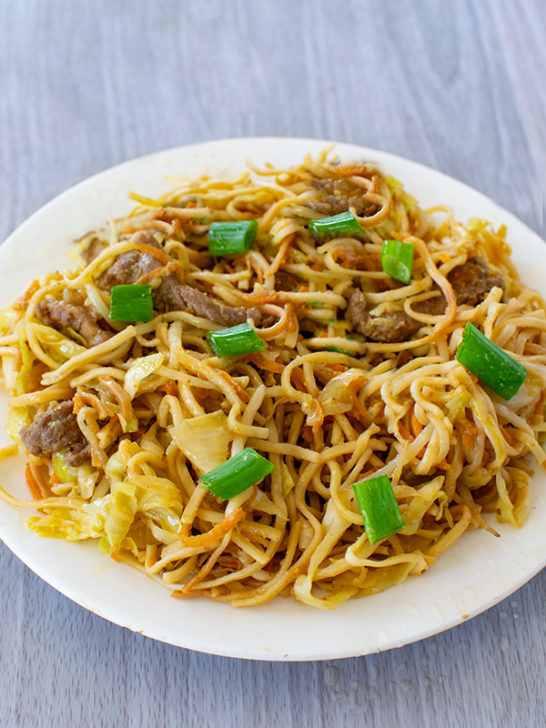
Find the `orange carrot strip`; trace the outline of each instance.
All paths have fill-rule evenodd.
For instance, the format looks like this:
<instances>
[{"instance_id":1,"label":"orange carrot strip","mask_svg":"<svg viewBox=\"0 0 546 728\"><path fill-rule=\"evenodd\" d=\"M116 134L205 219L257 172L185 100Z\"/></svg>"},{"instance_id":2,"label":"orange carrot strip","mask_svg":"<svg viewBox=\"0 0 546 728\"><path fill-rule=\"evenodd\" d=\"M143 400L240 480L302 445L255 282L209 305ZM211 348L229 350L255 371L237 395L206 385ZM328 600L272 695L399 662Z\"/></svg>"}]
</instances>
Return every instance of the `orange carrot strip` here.
<instances>
[{"instance_id":1,"label":"orange carrot strip","mask_svg":"<svg viewBox=\"0 0 546 728\"><path fill-rule=\"evenodd\" d=\"M514 444L514 440L513 439L507 430L504 426L499 426L502 434L504 438L509 445L513 445Z\"/></svg>"},{"instance_id":2,"label":"orange carrot strip","mask_svg":"<svg viewBox=\"0 0 546 728\"><path fill-rule=\"evenodd\" d=\"M398 427L400 434L403 438L409 442L411 442L415 439L412 435L401 421L399 421L398 426Z\"/></svg>"},{"instance_id":3,"label":"orange carrot strip","mask_svg":"<svg viewBox=\"0 0 546 728\"><path fill-rule=\"evenodd\" d=\"M31 468L30 464L27 463L25 470L25 477L28 487L33 498L37 500L43 499L44 496L38 482L35 478Z\"/></svg>"},{"instance_id":4,"label":"orange carrot strip","mask_svg":"<svg viewBox=\"0 0 546 728\"><path fill-rule=\"evenodd\" d=\"M168 271L168 266L166 265L160 268L157 268L141 276L136 282L137 285L147 284L148 282L156 277L163 277Z\"/></svg>"},{"instance_id":5,"label":"orange carrot strip","mask_svg":"<svg viewBox=\"0 0 546 728\"><path fill-rule=\"evenodd\" d=\"M146 244L137 244L135 248L151 255L165 265L172 264L179 278L184 279L184 271L180 264L161 250Z\"/></svg>"},{"instance_id":6,"label":"orange carrot strip","mask_svg":"<svg viewBox=\"0 0 546 728\"><path fill-rule=\"evenodd\" d=\"M307 392L304 381L303 373L300 368L295 368L292 372L292 380L293 378L295 388L299 391L303 392Z\"/></svg>"},{"instance_id":7,"label":"orange carrot strip","mask_svg":"<svg viewBox=\"0 0 546 728\"><path fill-rule=\"evenodd\" d=\"M235 509L232 513L206 533L192 536L180 536L180 540L184 546L193 547L201 547L208 546L221 538L236 526L242 519L247 511L240 507Z\"/></svg>"},{"instance_id":8,"label":"orange carrot strip","mask_svg":"<svg viewBox=\"0 0 546 728\"><path fill-rule=\"evenodd\" d=\"M285 366L275 361L267 359L259 354L255 353L247 356L247 361L250 361L263 370L273 373L283 373Z\"/></svg>"},{"instance_id":9,"label":"orange carrot strip","mask_svg":"<svg viewBox=\"0 0 546 728\"><path fill-rule=\"evenodd\" d=\"M178 389L176 385L171 382L169 382L165 384L158 387L158 391L172 396L177 396L178 394Z\"/></svg>"},{"instance_id":10,"label":"orange carrot strip","mask_svg":"<svg viewBox=\"0 0 546 728\"><path fill-rule=\"evenodd\" d=\"M290 246L295 238L295 234L291 234L286 237L281 244L277 253L273 261L268 268L265 275L269 276L273 275L278 271L280 267L284 262L288 254Z\"/></svg>"},{"instance_id":11,"label":"orange carrot strip","mask_svg":"<svg viewBox=\"0 0 546 728\"><path fill-rule=\"evenodd\" d=\"M415 414L414 408L412 408L411 417L411 426L414 437L417 437L420 433L422 431L423 427L419 420L417 418Z\"/></svg>"},{"instance_id":12,"label":"orange carrot strip","mask_svg":"<svg viewBox=\"0 0 546 728\"><path fill-rule=\"evenodd\" d=\"M469 447L472 445L479 433L479 430L475 423L471 421L467 421L463 426L462 437L462 443L465 447Z\"/></svg>"}]
</instances>

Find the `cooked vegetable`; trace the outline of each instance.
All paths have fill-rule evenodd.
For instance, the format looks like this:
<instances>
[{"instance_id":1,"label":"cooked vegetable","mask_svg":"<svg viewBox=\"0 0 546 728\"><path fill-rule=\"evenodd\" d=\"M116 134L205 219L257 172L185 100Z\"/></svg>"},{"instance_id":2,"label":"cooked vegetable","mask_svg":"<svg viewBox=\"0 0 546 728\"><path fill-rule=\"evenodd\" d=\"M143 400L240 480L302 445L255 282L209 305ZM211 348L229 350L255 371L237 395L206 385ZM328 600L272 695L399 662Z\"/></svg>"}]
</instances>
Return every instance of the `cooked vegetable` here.
<instances>
[{"instance_id":1,"label":"cooked vegetable","mask_svg":"<svg viewBox=\"0 0 546 728\"><path fill-rule=\"evenodd\" d=\"M170 429L170 433L178 446L200 474L209 472L226 461L229 454L229 444L233 439L233 435L228 428L226 415L221 409L211 413L183 420Z\"/></svg>"},{"instance_id":2,"label":"cooked vegetable","mask_svg":"<svg viewBox=\"0 0 546 728\"><path fill-rule=\"evenodd\" d=\"M397 240L386 240L383 244L381 255L381 264L384 271L393 278L407 284L411 281L413 262L414 249L412 244L401 242Z\"/></svg>"},{"instance_id":3,"label":"cooked vegetable","mask_svg":"<svg viewBox=\"0 0 546 728\"><path fill-rule=\"evenodd\" d=\"M509 399L515 395L523 383L527 375L527 368L490 340L471 323L467 323L463 332L463 338L461 344L457 347L456 357L459 362L486 384L495 392L505 399Z\"/></svg>"},{"instance_id":4,"label":"cooked vegetable","mask_svg":"<svg viewBox=\"0 0 546 728\"><path fill-rule=\"evenodd\" d=\"M248 251L255 240L258 227L257 220L248 220L246 221L220 222L212 223L209 230L208 244L210 253L215 256L222 256L242 254Z\"/></svg>"},{"instance_id":5,"label":"cooked vegetable","mask_svg":"<svg viewBox=\"0 0 546 728\"><path fill-rule=\"evenodd\" d=\"M372 544L394 534L403 528L405 524L399 509L390 480L387 476L379 476L358 482L353 485L353 489L364 523L369 542Z\"/></svg>"},{"instance_id":6,"label":"cooked vegetable","mask_svg":"<svg viewBox=\"0 0 546 728\"><path fill-rule=\"evenodd\" d=\"M164 356L161 352L147 356L138 358L130 366L125 375L125 380L124 387L132 399L136 396L139 386L145 378L155 373L162 365L164 360Z\"/></svg>"},{"instance_id":7,"label":"cooked vegetable","mask_svg":"<svg viewBox=\"0 0 546 728\"><path fill-rule=\"evenodd\" d=\"M209 344L216 355L220 357L238 355L261 351L265 349L265 345L250 324L245 323L232 327L207 333L206 338Z\"/></svg>"},{"instance_id":8,"label":"cooked vegetable","mask_svg":"<svg viewBox=\"0 0 546 728\"><path fill-rule=\"evenodd\" d=\"M234 497L262 480L274 470L274 465L251 448L245 448L244 450L214 469L199 478L204 487L217 497L226 500Z\"/></svg>"},{"instance_id":9,"label":"cooked vegetable","mask_svg":"<svg viewBox=\"0 0 546 728\"><path fill-rule=\"evenodd\" d=\"M111 295L110 315L113 320L123 322L147 322L152 320L153 316L153 303L150 285L132 284L122 285L112 286Z\"/></svg>"},{"instance_id":10,"label":"cooked vegetable","mask_svg":"<svg viewBox=\"0 0 546 728\"><path fill-rule=\"evenodd\" d=\"M311 220L308 225L309 231L316 238L351 236L357 235L362 233L363 229L355 217L351 212L347 211L333 216L315 220Z\"/></svg>"}]
</instances>

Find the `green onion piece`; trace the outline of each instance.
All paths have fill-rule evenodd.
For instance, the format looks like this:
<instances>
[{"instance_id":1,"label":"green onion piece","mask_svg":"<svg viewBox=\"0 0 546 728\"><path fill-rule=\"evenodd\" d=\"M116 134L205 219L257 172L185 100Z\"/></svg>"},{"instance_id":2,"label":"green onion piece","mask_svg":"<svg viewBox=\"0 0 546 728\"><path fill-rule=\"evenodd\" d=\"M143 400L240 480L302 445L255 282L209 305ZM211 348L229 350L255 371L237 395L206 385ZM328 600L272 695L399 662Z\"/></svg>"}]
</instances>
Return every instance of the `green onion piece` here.
<instances>
[{"instance_id":1,"label":"green onion piece","mask_svg":"<svg viewBox=\"0 0 546 728\"><path fill-rule=\"evenodd\" d=\"M414 250L413 245L409 243L404 243L397 240L384 240L381 256L381 265L386 273L393 278L406 284L409 284L411 280Z\"/></svg>"},{"instance_id":2,"label":"green onion piece","mask_svg":"<svg viewBox=\"0 0 546 728\"><path fill-rule=\"evenodd\" d=\"M215 496L225 500L232 498L262 480L274 470L275 466L251 448L245 448L244 450L199 478L199 482Z\"/></svg>"},{"instance_id":3,"label":"green onion piece","mask_svg":"<svg viewBox=\"0 0 546 728\"><path fill-rule=\"evenodd\" d=\"M256 333L250 324L246 323L217 331L207 332L206 338L214 353L219 357L239 355L264 350L266 347L262 340Z\"/></svg>"},{"instance_id":4,"label":"green onion piece","mask_svg":"<svg viewBox=\"0 0 546 728\"><path fill-rule=\"evenodd\" d=\"M514 396L521 386L527 375L527 368L490 340L471 323L467 323L464 329L462 343L457 347L456 359L467 369L474 374L500 396L507 400Z\"/></svg>"},{"instance_id":5,"label":"green onion piece","mask_svg":"<svg viewBox=\"0 0 546 728\"><path fill-rule=\"evenodd\" d=\"M111 292L110 315L112 319L122 322L147 322L152 320L153 316L153 303L150 285L131 284L133 285L119 285L112 288Z\"/></svg>"},{"instance_id":6,"label":"green onion piece","mask_svg":"<svg viewBox=\"0 0 546 728\"><path fill-rule=\"evenodd\" d=\"M363 229L351 212L347 211L334 216L310 221L308 225L309 230L314 238L336 237L357 235L362 233Z\"/></svg>"},{"instance_id":7,"label":"green onion piece","mask_svg":"<svg viewBox=\"0 0 546 728\"><path fill-rule=\"evenodd\" d=\"M249 220L247 221L217 222L212 223L209 229L208 243L210 253L215 256L222 256L242 254L247 252L255 240L258 227L257 220Z\"/></svg>"},{"instance_id":8,"label":"green onion piece","mask_svg":"<svg viewBox=\"0 0 546 728\"><path fill-rule=\"evenodd\" d=\"M399 531L405 524L399 509L390 480L387 476L379 476L355 483L353 489L359 507L361 512L369 542L372 544L385 538Z\"/></svg>"}]
</instances>

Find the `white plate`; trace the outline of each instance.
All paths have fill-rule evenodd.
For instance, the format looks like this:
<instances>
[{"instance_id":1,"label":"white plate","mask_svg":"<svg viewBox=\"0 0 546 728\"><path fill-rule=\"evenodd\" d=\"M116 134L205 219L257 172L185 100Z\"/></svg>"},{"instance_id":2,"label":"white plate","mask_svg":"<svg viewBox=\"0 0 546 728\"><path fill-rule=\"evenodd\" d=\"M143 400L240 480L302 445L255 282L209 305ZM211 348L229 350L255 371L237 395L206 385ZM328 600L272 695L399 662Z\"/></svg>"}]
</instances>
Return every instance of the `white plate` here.
<instances>
[{"instance_id":1,"label":"white plate","mask_svg":"<svg viewBox=\"0 0 546 728\"><path fill-rule=\"evenodd\" d=\"M113 622L165 642L208 653L245 658L273 660L312 660L356 656L407 644L459 624L503 599L536 574L546 564L546 477L542 471L532 479L532 512L522 529L496 524L502 538L497 539L483 531L468 532L426 573L378 595L346 603L333 612L320 611L281 597L263 606L241 610L202 599L181 601L170 598L167 591L145 576L100 554L95 543L73 544L38 537L24 527L29 514L0 503L0 537L19 558L48 583L75 602ZM164 175L232 174L243 170L245 159L282 165L298 164L307 152L316 155L328 142L298 139L256 138L212 142L170 150L131 161L90 178L51 201L18 228L0 249L0 304L8 303L40 273L72 265L65 255L71 241L112 216L124 215L133 207L126 195L129 190L152 196L168 189ZM484 217L496 224L506 223L517 269L525 282L538 289L543 287L546 253L544 242L520 221L487 198L459 182L419 164L370 149L336 143L335 150L343 159L375 161L385 172L398 178L422 205L451 204L458 218ZM23 479L24 458L20 457L0 463L0 480L7 489L22 498L29 498ZM8 397L0 395L0 421L5 417Z\"/></svg>"}]
</instances>

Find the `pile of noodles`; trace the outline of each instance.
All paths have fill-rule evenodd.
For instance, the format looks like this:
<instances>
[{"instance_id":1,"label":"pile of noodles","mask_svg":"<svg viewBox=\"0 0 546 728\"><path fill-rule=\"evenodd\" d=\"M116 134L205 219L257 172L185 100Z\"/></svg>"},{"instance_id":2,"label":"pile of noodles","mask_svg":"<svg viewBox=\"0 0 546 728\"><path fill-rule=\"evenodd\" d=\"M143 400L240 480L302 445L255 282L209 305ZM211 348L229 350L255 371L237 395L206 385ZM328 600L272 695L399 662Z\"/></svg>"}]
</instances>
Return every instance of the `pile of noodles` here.
<instances>
[{"instance_id":1,"label":"pile of noodles","mask_svg":"<svg viewBox=\"0 0 546 728\"><path fill-rule=\"evenodd\" d=\"M29 456L27 474L34 500L22 503L2 490L3 498L14 505L39 509L29 522L38 534L74 540L96 538L105 550L161 582L177 597L201 596L249 607L286 594L314 607L333 608L349 598L374 593L423 572L468 529L482 527L497 535L483 514L496 513L498 520L520 526L529 512L529 453L541 464L546 458L540 443L545 431L546 314L540 295L524 286L510 261L504 227L495 232L486 221L456 222L447 207L423 211L398 183L368 164L340 165L325 154L290 169L253 169L231 180L207 179L177 180L175 190L157 200L131 195L140 204L128 218L113 221L98 233L110 243L88 266L42 276L0 319L0 353L4 382L12 394L8 430L14 435L50 402L73 399L79 425L92 447L92 462L60 475L51 458ZM187 282L230 305L258 306L268 324L256 329L267 346L264 352L222 359L213 356L204 334L221 326L182 310L158 315L149 323L120 324L109 319L109 296L95 282L117 255L134 247L128 233L157 229L165 235L164 250L177 263ZM517 395L506 402L486 388L454 358L466 322L471 322L528 368L528 376ZM65 289L78 289L118 333L92 348L41 323L34 315L36 305L49 294L60 299ZM274 464L275 471L257 486L226 502L199 486L198 458L226 458L251 446ZM365 199L361 236L317 242L305 227L310 219L324 217L320 178L348 179ZM401 531L371 546L351 486L372 474L389 476L406 526ZM371 342L353 331L344 314L354 286L362 288L372 314L402 308L422 324L415 338L401 343ZM496 287L476 307L458 305L446 275L476 253L504 277L507 293ZM258 236L249 252L237 258L209 258L206 235L211 221L258 219ZM382 270L379 258L383 240L393 238L412 243L416 252L411 284L398 284ZM446 313L434 316L412 310L438 286L447 300ZM155 367L134 387L127 387L126 375L134 361L156 354ZM296 290L276 290L276 280L289 273L297 282Z\"/></svg>"}]
</instances>

